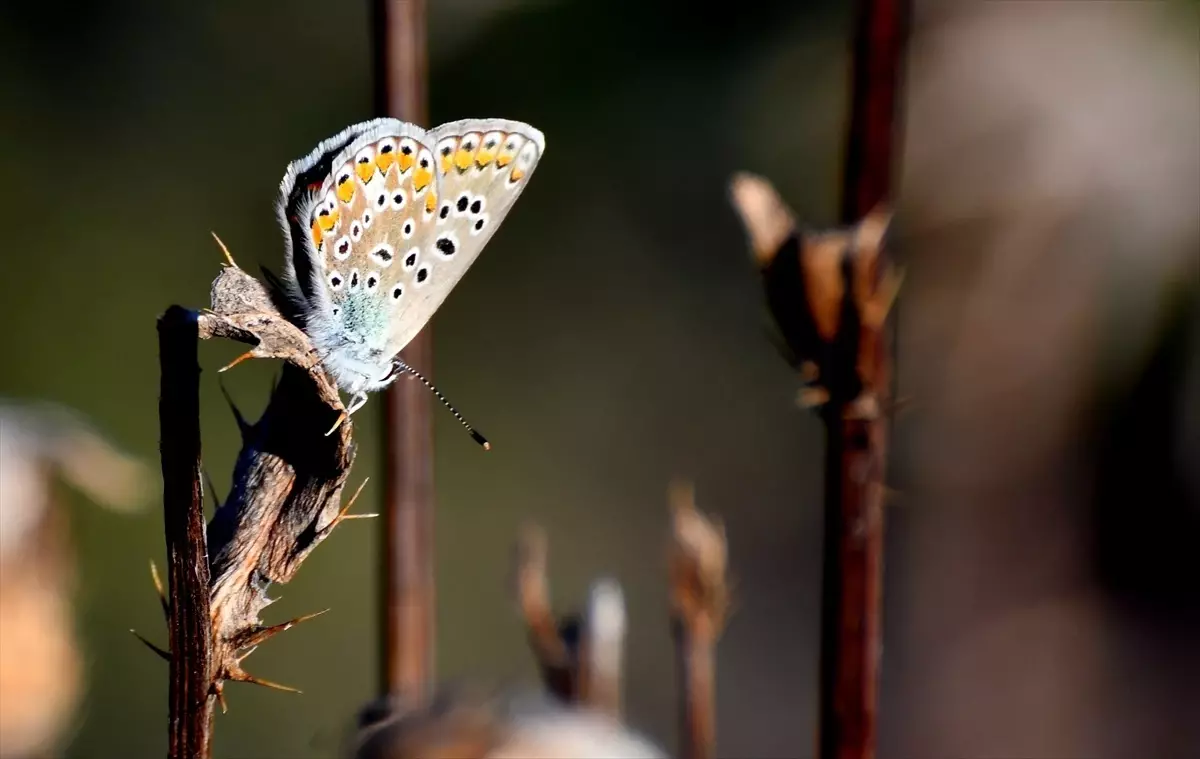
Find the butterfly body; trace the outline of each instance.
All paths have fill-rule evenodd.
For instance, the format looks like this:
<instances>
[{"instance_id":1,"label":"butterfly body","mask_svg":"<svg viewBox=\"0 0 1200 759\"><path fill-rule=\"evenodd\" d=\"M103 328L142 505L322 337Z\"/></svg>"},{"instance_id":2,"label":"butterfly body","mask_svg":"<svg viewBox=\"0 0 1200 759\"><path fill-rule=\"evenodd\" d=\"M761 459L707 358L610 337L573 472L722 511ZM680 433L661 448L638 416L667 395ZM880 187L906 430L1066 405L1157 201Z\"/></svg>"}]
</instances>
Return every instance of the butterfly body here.
<instances>
[{"instance_id":1,"label":"butterfly body","mask_svg":"<svg viewBox=\"0 0 1200 759\"><path fill-rule=\"evenodd\" d=\"M276 211L284 231L286 255L281 285L296 317L338 386L355 397L349 411L360 407L369 393L384 388L408 368L397 355L426 324L476 258L519 196L545 150L543 133L522 122L499 119L471 119L447 123L429 131L407 122L385 118L354 125L320 143L311 153L289 165L282 182Z\"/></svg>"}]
</instances>

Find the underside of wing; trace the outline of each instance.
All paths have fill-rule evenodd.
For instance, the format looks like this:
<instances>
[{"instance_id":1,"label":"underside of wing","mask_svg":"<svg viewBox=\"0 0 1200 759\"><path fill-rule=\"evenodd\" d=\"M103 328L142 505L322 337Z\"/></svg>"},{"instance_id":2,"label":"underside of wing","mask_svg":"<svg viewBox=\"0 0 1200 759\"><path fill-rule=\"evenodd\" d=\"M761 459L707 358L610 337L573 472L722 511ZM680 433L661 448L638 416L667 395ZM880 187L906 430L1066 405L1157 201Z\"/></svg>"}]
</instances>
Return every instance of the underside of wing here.
<instances>
[{"instance_id":1,"label":"underside of wing","mask_svg":"<svg viewBox=\"0 0 1200 759\"><path fill-rule=\"evenodd\" d=\"M307 155L294 161L288 166L281 182L276 204L276 215L285 239L285 260L282 278L289 295L303 311L328 304L320 288L314 287L315 279L319 277L319 263L315 255L312 211L323 199L325 193L322 189L329 181L335 162L350 146L362 140L364 135L381 130L395 130L408 125L393 119L375 119L350 126L323 141Z\"/></svg>"},{"instance_id":2,"label":"underside of wing","mask_svg":"<svg viewBox=\"0 0 1200 759\"><path fill-rule=\"evenodd\" d=\"M279 214L286 231L288 253L284 278L303 304L311 334L319 333L327 344L356 344L356 353L395 355L418 333L477 257L526 185L544 150L544 139L540 131L520 122L496 119L458 121L430 131L395 119L378 119L351 127L321 143L312 153L290 165L280 189Z\"/></svg>"},{"instance_id":3,"label":"underside of wing","mask_svg":"<svg viewBox=\"0 0 1200 759\"><path fill-rule=\"evenodd\" d=\"M505 218L527 183L544 151L544 138L541 132L524 123L498 119L478 119L447 123L429 132L426 139L435 159L436 206L425 206L434 213L422 217L415 243L419 263L414 273L415 297L403 305L402 320L392 334L397 350L407 344L426 324L481 252Z\"/></svg>"}]
</instances>

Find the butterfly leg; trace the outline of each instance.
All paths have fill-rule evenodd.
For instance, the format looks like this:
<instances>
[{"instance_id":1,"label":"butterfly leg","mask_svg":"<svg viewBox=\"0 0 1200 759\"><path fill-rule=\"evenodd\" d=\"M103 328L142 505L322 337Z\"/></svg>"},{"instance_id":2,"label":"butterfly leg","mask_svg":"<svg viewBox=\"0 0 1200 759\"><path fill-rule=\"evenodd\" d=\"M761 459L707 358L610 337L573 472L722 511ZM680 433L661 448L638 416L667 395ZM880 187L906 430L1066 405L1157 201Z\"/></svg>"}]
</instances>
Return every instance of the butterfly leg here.
<instances>
[{"instance_id":1,"label":"butterfly leg","mask_svg":"<svg viewBox=\"0 0 1200 759\"><path fill-rule=\"evenodd\" d=\"M368 398L367 393L359 392L354 395L346 411L347 415L353 414L363 406L367 402Z\"/></svg>"}]
</instances>

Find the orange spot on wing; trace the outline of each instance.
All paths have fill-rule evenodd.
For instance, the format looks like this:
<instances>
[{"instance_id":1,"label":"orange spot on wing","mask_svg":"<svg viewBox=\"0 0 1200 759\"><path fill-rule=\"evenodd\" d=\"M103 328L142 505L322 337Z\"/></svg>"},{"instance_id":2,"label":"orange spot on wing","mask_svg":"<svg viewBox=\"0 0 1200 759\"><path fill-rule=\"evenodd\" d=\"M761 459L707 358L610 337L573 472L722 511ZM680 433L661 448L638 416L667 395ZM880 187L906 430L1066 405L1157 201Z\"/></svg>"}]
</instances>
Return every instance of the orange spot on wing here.
<instances>
[{"instance_id":1,"label":"orange spot on wing","mask_svg":"<svg viewBox=\"0 0 1200 759\"><path fill-rule=\"evenodd\" d=\"M360 179L365 183L368 182L375 173L376 167L374 162L369 161L365 163L356 163L355 170Z\"/></svg>"},{"instance_id":2,"label":"orange spot on wing","mask_svg":"<svg viewBox=\"0 0 1200 759\"><path fill-rule=\"evenodd\" d=\"M311 234L314 246L319 245L323 238L323 232L319 223L319 222L314 221L311 227Z\"/></svg>"},{"instance_id":3,"label":"orange spot on wing","mask_svg":"<svg viewBox=\"0 0 1200 759\"><path fill-rule=\"evenodd\" d=\"M401 172L406 172L411 169L415 162L415 158L412 153L406 154L402 152L399 157L398 162Z\"/></svg>"},{"instance_id":4,"label":"orange spot on wing","mask_svg":"<svg viewBox=\"0 0 1200 759\"><path fill-rule=\"evenodd\" d=\"M515 182L519 181L525 174L525 171L518 167L514 167L511 173L510 177L510 181Z\"/></svg>"},{"instance_id":5,"label":"orange spot on wing","mask_svg":"<svg viewBox=\"0 0 1200 759\"><path fill-rule=\"evenodd\" d=\"M337 222L339 217L339 213L336 209L329 214L317 216L317 222L323 232L327 232L333 229Z\"/></svg>"},{"instance_id":6,"label":"orange spot on wing","mask_svg":"<svg viewBox=\"0 0 1200 759\"><path fill-rule=\"evenodd\" d=\"M437 205L437 193L431 190L427 195L425 199L425 210L431 213L434 211Z\"/></svg>"},{"instance_id":7,"label":"orange spot on wing","mask_svg":"<svg viewBox=\"0 0 1200 759\"><path fill-rule=\"evenodd\" d=\"M476 163L480 168L487 166L496 156L496 150L488 150L482 147L481 146L476 155Z\"/></svg>"},{"instance_id":8,"label":"orange spot on wing","mask_svg":"<svg viewBox=\"0 0 1200 759\"><path fill-rule=\"evenodd\" d=\"M439 156L439 168L442 174L448 173L453 164L453 153Z\"/></svg>"},{"instance_id":9,"label":"orange spot on wing","mask_svg":"<svg viewBox=\"0 0 1200 759\"><path fill-rule=\"evenodd\" d=\"M355 183L347 176L344 181L340 182L337 188L337 195L341 203L350 204L354 197L356 192Z\"/></svg>"},{"instance_id":10,"label":"orange spot on wing","mask_svg":"<svg viewBox=\"0 0 1200 759\"><path fill-rule=\"evenodd\" d=\"M455 153L454 164L460 172L465 170L472 164L473 156L468 150L460 149Z\"/></svg>"},{"instance_id":11,"label":"orange spot on wing","mask_svg":"<svg viewBox=\"0 0 1200 759\"><path fill-rule=\"evenodd\" d=\"M396 162L394 152L387 153L379 153L376 158L376 164L381 174L386 174L392 164Z\"/></svg>"},{"instance_id":12,"label":"orange spot on wing","mask_svg":"<svg viewBox=\"0 0 1200 759\"><path fill-rule=\"evenodd\" d=\"M502 146L499 151L496 161L496 165L501 168L505 167L515 159L516 154L516 150L509 147L507 143L511 136L506 136L501 141Z\"/></svg>"},{"instance_id":13,"label":"orange spot on wing","mask_svg":"<svg viewBox=\"0 0 1200 759\"><path fill-rule=\"evenodd\" d=\"M416 192L420 192L429 184L432 179L432 173L427 169L418 167L414 173L412 181L413 187Z\"/></svg>"}]
</instances>

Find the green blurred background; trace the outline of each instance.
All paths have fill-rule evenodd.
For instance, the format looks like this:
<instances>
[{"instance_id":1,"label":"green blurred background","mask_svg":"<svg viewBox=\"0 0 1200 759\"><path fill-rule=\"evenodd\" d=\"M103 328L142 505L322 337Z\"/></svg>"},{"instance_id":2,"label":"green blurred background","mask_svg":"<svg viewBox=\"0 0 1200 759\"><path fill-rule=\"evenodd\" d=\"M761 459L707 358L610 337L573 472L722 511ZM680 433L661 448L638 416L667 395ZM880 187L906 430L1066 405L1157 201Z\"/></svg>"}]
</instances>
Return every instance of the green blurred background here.
<instances>
[{"instance_id":1,"label":"green blurred background","mask_svg":"<svg viewBox=\"0 0 1200 759\"><path fill-rule=\"evenodd\" d=\"M897 251L909 265L900 333L900 394L916 396L919 422L898 421L889 483L906 492L889 519L880 756L1186 756L1198 744L1200 569L1200 414L1200 215L1200 0L1101 2L919 0L924 38L910 61ZM758 280L724 189L734 169L766 174L804 221L819 228L835 220L845 122L851 3L771 0L703 13L697 6L642 2L430 0L430 120L502 115L543 129L549 148L529 189L434 321L436 382L495 446L485 455L443 410L437 409L437 665L442 680L538 682L508 586L509 550L523 520L548 528L553 600L569 609L601 573L621 580L630 611L626 706L631 724L673 750L675 687L665 589L666 488L675 476L695 479L699 505L726 521L737 607L717 653L720 756L806 757L815 730L822 440L818 420L794 409L795 378L767 340ZM0 19L0 199L9 221L0 286L0 398L51 400L77 409L157 472L157 316L171 303L202 307L223 258L208 233L216 230L244 268L279 267L283 249L272 206L285 165L332 133L373 115L369 3L116 2L5 4ZM246 759L335 755L361 704L377 695L379 523L351 522L317 548L291 585L273 588L268 623L331 606L333 611L270 642L246 662L251 673L303 689L301 696L230 684L230 714L217 716L215 756ZM86 689L67 757L159 757L166 751L166 666L128 634L132 626L161 644L167 638L146 565L165 553L158 499L138 516L113 514L72 495L67 504L80 566L76 613L87 662ZM239 441L215 371L243 349L220 342L201 346L205 468L224 495ZM357 511L381 510L379 397L355 416L359 455L350 485L372 476ZM219 376L250 417L261 409L279 365L260 360Z\"/></svg>"},{"instance_id":2,"label":"green blurred background","mask_svg":"<svg viewBox=\"0 0 1200 759\"><path fill-rule=\"evenodd\" d=\"M525 119L546 132L548 151L529 190L435 319L435 381L495 446L484 455L443 411L437 410L437 661L440 676L537 681L506 583L510 546L521 520L536 518L550 533L552 594L559 605L572 605L601 572L623 581L629 609L627 705L632 724L673 747L673 676L665 588L666 489L675 475L696 479L699 505L725 519L740 603L718 653L721 751L748 756L787 756L811 744L815 698L821 442L818 422L791 406L796 382L764 336L759 287L724 189L736 168L768 173L800 214L817 225L834 221L844 124L850 4L769 2L715 14L665 3L441 0L429 4L430 106L433 123L477 115ZM0 297L4 325L0 396L52 399L79 410L157 468L157 315L172 303L203 307L222 258L208 233L216 230L243 268L279 267L282 248L272 206L285 165L349 123L374 116L367 2L107 2L6 4L0 19L0 68L6 112L0 122L1 199L10 219ZM217 718L215 755L222 757L330 756L377 683L378 523L356 521L320 546L266 617L270 623L329 606L332 612L271 642L247 661L250 672L303 689L298 696L233 684L227 691L231 712ZM165 553L158 504L132 518L95 510L76 497L70 512L81 568L77 616L87 655L87 691L68 757L154 757L166 751L166 666L132 639L131 626L163 644L166 636L146 565ZM239 440L214 371L240 351L239 345L202 345L204 464L222 495ZM378 398L355 417L360 452L350 484L372 475L358 510L381 509ZM244 364L220 378L247 415L257 415L279 366L265 361Z\"/></svg>"}]
</instances>

